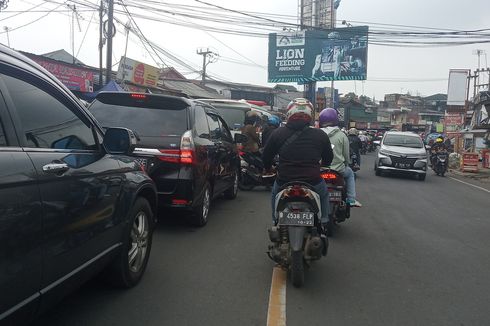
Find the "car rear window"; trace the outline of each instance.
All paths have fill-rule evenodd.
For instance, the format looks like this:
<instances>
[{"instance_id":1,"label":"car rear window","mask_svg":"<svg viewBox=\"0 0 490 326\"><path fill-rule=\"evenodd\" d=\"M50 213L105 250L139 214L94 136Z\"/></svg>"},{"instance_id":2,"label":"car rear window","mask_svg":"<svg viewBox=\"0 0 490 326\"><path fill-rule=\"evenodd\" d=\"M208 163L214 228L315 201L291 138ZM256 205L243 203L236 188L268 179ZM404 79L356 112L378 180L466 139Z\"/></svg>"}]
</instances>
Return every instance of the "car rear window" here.
<instances>
[{"instance_id":1,"label":"car rear window","mask_svg":"<svg viewBox=\"0 0 490 326\"><path fill-rule=\"evenodd\" d=\"M187 113L186 106L180 104L178 107L166 106L164 102L159 105L153 105L156 103L148 103L151 105L146 105L142 102L134 103L104 103L99 100L95 100L89 108L89 110L95 117L103 127L123 127L128 128L136 132L139 136L146 137L175 136L180 136L188 129L187 122Z\"/></svg>"},{"instance_id":2,"label":"car rear window","mask_svg":"<svg viewBox=\"0 0 490 326\"><path fill-rule=\"evenodd\" d=\"M389 146L398 146L407 147L418 148L422 148L423 146L422 140L418 136L398 135L393 134L391 135L389 134L385 136L385 137L383 144Z\"/></svg>"},{"instance_id":3,"label":"car rear window","mask_svg":"<svg viewBox=\"0 0 490 326\"><path fill-rule=\"evenodd\" d=\"M215 106L216 109L229 127L229 128L233 129L237 129L243 126L245 117L245 114L246 110L240 109L234 109L219 107Z\"/></svg>"}]
</instances>

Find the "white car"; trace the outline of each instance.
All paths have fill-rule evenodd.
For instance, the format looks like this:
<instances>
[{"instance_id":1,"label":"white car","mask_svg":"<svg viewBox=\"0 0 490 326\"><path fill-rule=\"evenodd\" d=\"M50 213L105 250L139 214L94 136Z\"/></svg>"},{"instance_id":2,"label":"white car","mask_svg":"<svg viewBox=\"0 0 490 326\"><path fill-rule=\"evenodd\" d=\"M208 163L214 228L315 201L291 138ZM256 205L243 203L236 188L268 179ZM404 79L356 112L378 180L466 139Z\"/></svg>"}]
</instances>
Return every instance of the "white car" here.
<instances>
[{"instance_id":1,"label":"white car","mask_svg":"<svg viewBox=\"0 0 490 326\"><path fill-rule=\"evenodd\" d=\"M417 176L420 181L425 180L426 175L428 158L426 149L422 140L418 135L411 132L406 132L390 131L385 134L380 143L375 162L375 172L378 177L384 172L394 172L410 174Z\"/></svg>"}]
</instances>

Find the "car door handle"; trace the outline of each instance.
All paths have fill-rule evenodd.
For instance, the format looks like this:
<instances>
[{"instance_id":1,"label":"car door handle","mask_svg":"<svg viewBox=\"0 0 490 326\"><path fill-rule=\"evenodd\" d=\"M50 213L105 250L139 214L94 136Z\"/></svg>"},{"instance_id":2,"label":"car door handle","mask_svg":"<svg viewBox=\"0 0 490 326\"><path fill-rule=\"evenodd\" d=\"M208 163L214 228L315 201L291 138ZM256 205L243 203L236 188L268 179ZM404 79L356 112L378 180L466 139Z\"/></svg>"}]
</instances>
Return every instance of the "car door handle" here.
<instances>
[{"instance_id":1,"label":"car door handle","mask_svg":"<svg viewBox=\"0 0 490 326\"><path fill-rule=\"evenodd\" d=\"M44 165L42 168L43 172L48 173L58 173L67 171L69 168L69 166L65 163L51 163Z\"/></svg>"}]
</instances>

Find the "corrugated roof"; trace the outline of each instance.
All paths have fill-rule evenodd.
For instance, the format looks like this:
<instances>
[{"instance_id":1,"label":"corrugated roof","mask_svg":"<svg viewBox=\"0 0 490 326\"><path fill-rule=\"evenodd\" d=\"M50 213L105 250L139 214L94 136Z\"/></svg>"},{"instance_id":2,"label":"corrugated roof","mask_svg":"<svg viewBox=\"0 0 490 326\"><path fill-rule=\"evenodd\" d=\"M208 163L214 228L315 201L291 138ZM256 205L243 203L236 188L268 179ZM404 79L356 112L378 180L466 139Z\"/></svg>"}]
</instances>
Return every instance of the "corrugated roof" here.
<instances>
[{"instance_id":1,"label":"corrugated roof","mask_svg":"<svg viewBox=\"0 0 490 326\"><path fill-rule=\"evenodd\" d=\"M192 98L222 98L224 97L216 92L210 91L199 86L189 81L183 80L174 80L164 79L164 85L170 88L177 89L186 94Z\"/></svg>"},{"instance_id":2,"label":"corrugated roof","mask_svg":"<svg viewBox=\"0 0 490 326\"><path fill-rule=\"evenodd\" d=\"M74 63L80 65L85 65L84 63L75 58L69 53L66 50L62 49L59 50L43 54L41 55L55 60L62 61L66 63L72 64Z\"/></svg>"}]
</instances>

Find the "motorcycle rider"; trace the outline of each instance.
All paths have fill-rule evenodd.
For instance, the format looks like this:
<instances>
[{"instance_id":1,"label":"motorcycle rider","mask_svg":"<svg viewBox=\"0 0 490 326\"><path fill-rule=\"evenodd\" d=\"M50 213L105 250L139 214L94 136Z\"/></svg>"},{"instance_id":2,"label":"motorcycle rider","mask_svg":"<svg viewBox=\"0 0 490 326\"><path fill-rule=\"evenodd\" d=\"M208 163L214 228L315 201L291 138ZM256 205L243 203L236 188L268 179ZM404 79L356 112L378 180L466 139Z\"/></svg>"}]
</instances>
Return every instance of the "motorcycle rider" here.
<instances>
[{"instance_id":1,"label":"motorcycle rider","mask_svg":"<svg viewBox=\"0 0 490 326\"><path fill-rule=\"evenodd\" d=\"M277 169L278 173L272 189L271 201L273 225L276 223L274 214L275 208L275 198L281 186L287 182L300 181L311 184L320 197L321 203L321 222L325 229L328 222L329 201L328 198L328 189L320 174L320 160L322 161L322 165L327 166L331 164L333 158L333 154L330 141L327 135L318 129L312 128L310 126L314 109L312 104L307 100L303 98L297 98L290 102L288 106L287 117L287 123L284 127L280 127L273 132L267 142L263 154L263 160L265 169L270 170L274 155L279 154L279 163Z\"/></svg>"},{"instance_id":2,"label":"motorcycle rider","mask_svg":"<svg viewBox=\"0 0 490 326\"><path fill-rule=\"evenodd\" d=\"M358 130L355 128L350 128L348 132L348 137L350 148L351 151L357 155L359 166L361 163L361 158L360 151L362 144L361 140L358 136Z\"/></svg>"},{"instance_id":3,"label":"motorcycle rider","mask_svg":"<svg viewBox=\"0 0 490 326\"><path fill-rule=\"evenodd\" d=\"M368 152L367 151L368 140L367 136L366 136L364 131L360 131L358 136L361 141L361 148L359 149L364 149L364 153Z\"/></svg>"},{"instance_id":4,"label":"motorcycle rider","mask_svg":"<svg viewBox=\"0 0 490 326\"><path fill-rule=\"evenodd\" d=\"M347 204L352 207L361 207L362 205L356 198L355 179L353 170L349 166L350 161L349 140L345 134L341 132L338 126L338 114L336 110L332 108L326 108L320 112L319 119L321 129L327 134L333 147L334 157L332 163L329 167L343 175L346 181L347 193Z\"/></svg>"},{"instance_id":5,"label":"motorcycle rider","mask_svg":"<svg viewBox=\"0 0 490 326\"><path fill-rule=\"evenodd\" d=\"M281 121L277 116L273 115L272 115L267 119L267 124L264 128L262 132L262 146L265 146L269 138L273 131L277 129L280 125Z\"/></svg>"},{"instance_id":6,"label":"motorcycle rider","mask_svg":"<svg viewBox=\"0 0 490 326\"><path fill-rule=\"evenodd\" d=\"M442 136L438 136L440 137L437 137L433 144L432 143L430 151L431 155L431 162L432 166L435 166L436 162L437 154L438 153L442 151L443 152L447 151L446 145Z\"/></svg>"},{"instance_id":7,"label":"motorcycle rider","mask_svg":"<svg viewBox=\"0 0 490 326\"><path fill-rule=\"evenodd\" d=\"M254 111L250 110L245 115L244 125L241 130L241 133L247 137L247 141L243 145L242 151L249 154L253 160L255 166L261 170L263 166L260 156L259 147L260 139L257 130L256 124L260 121L260 117L258 113Z\"/></svg>"}]
</instances>

